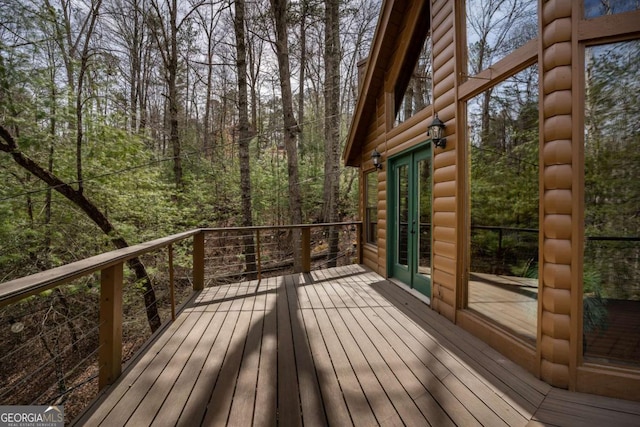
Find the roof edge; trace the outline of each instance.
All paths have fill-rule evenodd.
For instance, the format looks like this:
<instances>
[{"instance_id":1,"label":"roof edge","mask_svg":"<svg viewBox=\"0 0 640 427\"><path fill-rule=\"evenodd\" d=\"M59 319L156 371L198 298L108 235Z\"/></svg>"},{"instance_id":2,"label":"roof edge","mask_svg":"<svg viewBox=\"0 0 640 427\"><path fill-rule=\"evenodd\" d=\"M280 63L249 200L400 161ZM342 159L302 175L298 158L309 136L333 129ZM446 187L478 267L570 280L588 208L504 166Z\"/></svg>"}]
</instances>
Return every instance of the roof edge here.
<instances>
[{"instance_id":1,"label":"roof edge","mask_svg":"<svg viewBox=\"0 0 640 427\"><path fill-rule=\"evenodd\" d=\"M370 89L374 72L381 60L380 56L380 52L383 42L383 38L392 12L396 4L396 0L384 0L381 9L380 15L374 36L372 45L369 56L367 58L367 64L357 101L355 110L353 114L345 147L343 153L343 161L345 166L360 166L360 161L354 157L354 149L359 146L355 143L357 135L365 125L363 122L363 116L365 112L365 108L369 100L376 95Z\"/></svg>"}]
</instances>

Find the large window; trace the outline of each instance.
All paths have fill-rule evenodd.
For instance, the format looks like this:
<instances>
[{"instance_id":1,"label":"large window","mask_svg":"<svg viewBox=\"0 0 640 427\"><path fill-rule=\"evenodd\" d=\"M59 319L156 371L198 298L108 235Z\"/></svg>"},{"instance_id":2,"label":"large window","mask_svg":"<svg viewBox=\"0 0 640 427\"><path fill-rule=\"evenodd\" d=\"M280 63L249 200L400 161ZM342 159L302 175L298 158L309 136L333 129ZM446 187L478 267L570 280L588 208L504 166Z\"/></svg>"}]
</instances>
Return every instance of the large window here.
<instances>
[{"instance_id":1,"label":"large window","mask_svg":"<svg viewBox=\"0 0 640 427\"><path fill-rule=\"evenodd\" d=\"M584 158L585 240L583 270L583 323L584 355L588 360L640 364L640 90L640 40L589 47L585 50L585 117Z\"/></svg>"},{"instance_id":2,"label":"large window","mask_svg":"<svg viewBox=\"0 0 640 427\"><path fill-rule=\"evenodd\" d=\"M402 123L427 106L431 104L432 71L431 60L431 38L427 36L416 60L412 72L407 81L400 80L396 86L396 103L395 120L394 125Z\"/></svg>"},{"instance_id":3,"label":"large window","mask_svg":"<svg viewBox=\"0 0 640 427\"><path fill-rule=\"evenodd\" d=\"M529 342L535 342L537 333L538 259L539 176L538 157L538 79L537 64L526 69L468 101L467 106L467 122L470 158L471 223L470 238L470 271L467 308L485 317Z\"/></svg>"},{"instance_id":4,"label":"large window","mask_svg":"<svg viewBox=\"0 0 640 427\"><path fill-rule=\"evenodd\" d=\"M430 19L429 7L423 6L416 22L416 31L409 41L406 52L402 58L403 64L396 79L393 96L393 108L394 116L393 127L405 121L427 106L431 104L432 73L431 54Z\"/></svg>"},{"instance_id":5,"label":"large window","mask_svg":"<svg viewBox=\"0 0 640 427\"><path fill-rule=\"evenodd\" d=\"M377 188L378 181L377 176L377 171L373 171L365 174L365 234L366 242L372 244L377 244L377 197L378 199Z\"/></svg>"},{"instance_id":6,"label":"large window","mask_svg":"<svg viewBox=\"0 0 640 427\"><path fill-rule=\"evenodd\" d=\"M468 74L472 76L487 68L537 36L537 0L466 0L468 65Z\"/></svg>"}]
</instances>

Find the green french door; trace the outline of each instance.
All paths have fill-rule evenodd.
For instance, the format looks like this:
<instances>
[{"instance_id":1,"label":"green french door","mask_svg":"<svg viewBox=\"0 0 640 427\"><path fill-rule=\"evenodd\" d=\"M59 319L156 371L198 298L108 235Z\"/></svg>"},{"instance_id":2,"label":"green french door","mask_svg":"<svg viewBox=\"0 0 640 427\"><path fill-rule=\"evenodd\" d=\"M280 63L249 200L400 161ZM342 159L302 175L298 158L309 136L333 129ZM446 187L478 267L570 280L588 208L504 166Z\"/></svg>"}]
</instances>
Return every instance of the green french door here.
<instances>
[{"instance_id":1,"label":"green french door","mask_svg":"<svg viewBox=\"0 0 640 427\"><path fill-rule=\"evenodd\" d=\"M389 185L390 192L389 196L390 232L388 247L390 276L396 278L430 298L431 294L431 202L432 180L431 153L429 148L425 147L396 157L389 160L390 170Z\"/></svg>"}]
</instances>

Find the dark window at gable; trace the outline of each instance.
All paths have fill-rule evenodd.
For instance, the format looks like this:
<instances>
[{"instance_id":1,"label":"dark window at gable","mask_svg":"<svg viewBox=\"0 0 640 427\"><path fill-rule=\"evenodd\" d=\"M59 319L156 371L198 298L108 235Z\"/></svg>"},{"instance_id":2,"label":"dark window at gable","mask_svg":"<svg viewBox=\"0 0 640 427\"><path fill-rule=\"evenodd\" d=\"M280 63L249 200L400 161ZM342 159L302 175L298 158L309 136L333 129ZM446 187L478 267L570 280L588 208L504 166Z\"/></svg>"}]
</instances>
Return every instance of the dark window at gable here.
<instances>
[{"instance_id":1,"label":"dark window at gable","mask_svg":"<svg viewBox=\"0 0 640 427\"><path fill-rule=\"evenodd\" d=\"M422 109L431 104L432 76L430 27L429 20L429 10L426 6L422 12L420 19L417 25L418 31L424 31L424 34L415 33L411 41L395 86L394 102L394 126L405 121Z\"/></svg>"}]
</instances>

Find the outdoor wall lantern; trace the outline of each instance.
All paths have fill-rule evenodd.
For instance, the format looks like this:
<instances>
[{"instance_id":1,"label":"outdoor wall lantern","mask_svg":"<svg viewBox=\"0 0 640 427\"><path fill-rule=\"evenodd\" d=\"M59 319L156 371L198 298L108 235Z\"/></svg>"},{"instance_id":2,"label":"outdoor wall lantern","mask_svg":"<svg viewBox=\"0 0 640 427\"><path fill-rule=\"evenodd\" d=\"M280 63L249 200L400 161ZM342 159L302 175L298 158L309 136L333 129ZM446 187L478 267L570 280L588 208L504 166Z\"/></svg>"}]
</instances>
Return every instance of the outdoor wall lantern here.
<instances>
[{"instance_id":1,"label":"outdoor wall lantern","mask_svg":"<svg viewBox=\"0 0 640 427\"><path fill-rule=\"evenodd\" d=\"M439 119L437 113L436 113L432 122L428 127L429 131L429 135L430 135L433 143L436 147L445 148L446 144L446 138L443 137L444 135L445 124Z\"/></svg>"},{"instance_id":2,"label":"outdoor wall lantern","mask_svg":"<svg viewBox=\"0 0 640 427\"><path fill-rule=\"evenodd\" d=\"M374 165L377 169L382 169L382 165L380 160L381 158L381 154L375 149L374 149L371 155L372 160Z\"/></svg>"}]
</instances>

